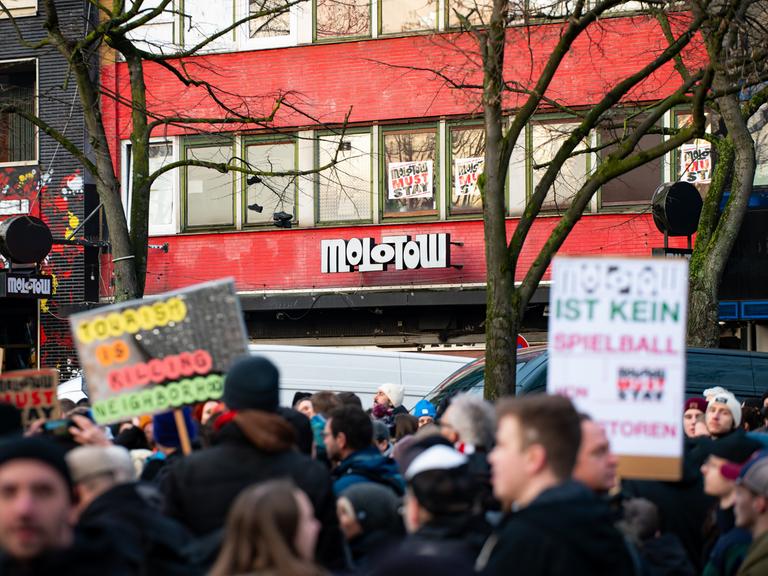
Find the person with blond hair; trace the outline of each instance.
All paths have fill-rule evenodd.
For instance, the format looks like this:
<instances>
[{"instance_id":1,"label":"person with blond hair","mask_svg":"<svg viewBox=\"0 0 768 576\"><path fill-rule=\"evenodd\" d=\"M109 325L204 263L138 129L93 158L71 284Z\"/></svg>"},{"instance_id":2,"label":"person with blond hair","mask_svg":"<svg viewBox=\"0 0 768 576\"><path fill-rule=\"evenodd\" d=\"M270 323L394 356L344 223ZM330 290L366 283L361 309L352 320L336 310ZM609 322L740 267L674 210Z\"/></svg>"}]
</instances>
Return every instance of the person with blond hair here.
<instances>
[{"instance_id":1,"label":"person with blond hair","mask_svg":"<svg viewBox=\"0 0 768 576\"><path fill-rule=\"evenodd\" d=\"M314 553L321 524L315 518L312 505L307 495L288 480L276 480L255 485L244 490L235 501L229 513L220 553L209 576L322 576L326 574L314 561Z\"/></svg>"}]
</instances>

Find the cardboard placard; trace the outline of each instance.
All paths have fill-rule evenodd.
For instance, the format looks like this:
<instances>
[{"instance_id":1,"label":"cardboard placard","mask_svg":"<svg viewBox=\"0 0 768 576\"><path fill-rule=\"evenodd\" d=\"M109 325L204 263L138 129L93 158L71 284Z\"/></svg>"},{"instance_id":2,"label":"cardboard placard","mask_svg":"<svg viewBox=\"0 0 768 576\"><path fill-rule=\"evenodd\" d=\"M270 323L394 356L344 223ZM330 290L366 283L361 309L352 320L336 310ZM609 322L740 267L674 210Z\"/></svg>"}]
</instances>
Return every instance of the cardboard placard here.
<instances>
[{"instance_id":1,"label":"cardboard placard","mask_svg":"<svg viewBox=\"0 0 768 576\"><path fill-rule=\"evenodd\" d=\"M114 423L144 414L153 414L221 397L225 374L235 359L248 353L247 338L240 305L233 281L229 279L201 284L176 291L96 309L71 316L70 322L90 396L94 418L100 424Z\"/></svg>"},{"instance_id":2,"label":"cardboard placard","mask_svg":"<svg viewBox=\"0 0 768 576\"><path fill-rule=\"evenodd\" d=\"M22 411L22 421L25 428L34 421L41 418L48 420L59 418L59 404L57 396L57 390L59 374L56 369L31 370L6 371L0 375L0 401L12 404Z\"/></svg>"},{"instance_id":3,"label":"cardboard placard","mask_svg":"<svg viewBox=\"0 0 768 576\"><path fill-rule=\"evenodd\" d=\"M547 392L568 395L579 410L588 414L603 427L619 460L619 474L625 477L673 480L680 478L683 446L682 409L685 391L688 261L681 259L558 258L553 261L549 319Z\"/></svg>"}]
</instances>

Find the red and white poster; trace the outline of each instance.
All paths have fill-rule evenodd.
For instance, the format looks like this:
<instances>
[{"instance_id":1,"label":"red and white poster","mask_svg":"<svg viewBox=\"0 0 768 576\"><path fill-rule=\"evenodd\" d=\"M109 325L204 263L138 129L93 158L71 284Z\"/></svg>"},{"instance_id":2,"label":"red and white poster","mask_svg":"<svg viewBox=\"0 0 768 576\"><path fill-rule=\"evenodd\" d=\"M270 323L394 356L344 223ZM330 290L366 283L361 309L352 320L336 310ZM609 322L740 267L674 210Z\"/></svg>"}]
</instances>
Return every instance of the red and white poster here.
<instances>
[{"instance_id":1,"label":"red and white poster","mask_svg":"<svg viewBox=\"0 0 768 576\"><path fill-rule=\"evenodd\" d=\"M399 162L389 163L387 167L388 173L388 199L393 200L426 197L433 197L433 160L428 160L412 162Z\"/></svg>"},{"instance_id":2,"label":"red and white poster","mask_svg":"<svg viewBox=\"0 0 768 576\"><path fill-rule=\"evenodd\" d=\"M478 179L484 168L484 158L467 158L465 159L457 159L454 163L454 192L456 197L471 196L476 196L480 194L477 184Z\"/></svg>"},{"instance_id":3,"label":"red and white poster","mask_svg":"<svg viewBox=\"0 0 768 576\"><path fill-rule=\"evenodd\" d=\"M697 142L683 145L680 150L680 168L681 180L694 184L707 184L711 182L712 172L712 166L711 145L705 141L697 141Z\"/></svg>"}]
</instances>

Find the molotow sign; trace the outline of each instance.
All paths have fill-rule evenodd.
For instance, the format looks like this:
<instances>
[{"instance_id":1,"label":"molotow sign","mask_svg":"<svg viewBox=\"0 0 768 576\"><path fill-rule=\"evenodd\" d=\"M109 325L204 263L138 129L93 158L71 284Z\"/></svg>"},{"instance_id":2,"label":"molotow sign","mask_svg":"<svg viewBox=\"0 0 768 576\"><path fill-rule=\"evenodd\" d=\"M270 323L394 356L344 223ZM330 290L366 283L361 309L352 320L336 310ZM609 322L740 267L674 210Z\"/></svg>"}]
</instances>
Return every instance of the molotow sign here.
<instances>
[{"instance_id":1,"label":"molotow sign","mask_svg":"<svg viewBox=\"0 0 768 576\"><path fill-rule=\"evenodd\" d=\"M20 274L7 271L0 271L0 297L8 297L32 299L48 298L53 295L53 287L52 276L48 275L32 275Z\"/></svg>"},{"instance_id":2,"label":"molotow sign","mask_svg":"<svg viewBox=\"0 0 768 576\"><path fill-rule=\"evenodd\" d=\"M373 238L331 239L321 241L321 273L366 272L384 271L393 265L395 270L410 270L420 268L450 268L450 234L444 233L429 234L388 236L383 236L378 243Z\"/></svg>"}]
</instances>

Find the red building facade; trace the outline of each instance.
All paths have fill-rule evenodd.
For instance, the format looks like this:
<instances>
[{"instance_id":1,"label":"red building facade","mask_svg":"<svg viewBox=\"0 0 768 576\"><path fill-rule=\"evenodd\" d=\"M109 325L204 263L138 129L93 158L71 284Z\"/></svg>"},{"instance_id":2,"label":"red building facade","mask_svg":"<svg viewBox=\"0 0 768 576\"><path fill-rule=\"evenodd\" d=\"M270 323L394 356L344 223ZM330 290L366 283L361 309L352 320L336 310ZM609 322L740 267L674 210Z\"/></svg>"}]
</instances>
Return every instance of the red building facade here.
<instances>
[{"instance_id":1,"label":"red building facade","mask_svg":"<svg viewBox=\"0 0 768 576\"><path fill-rule=\"evenodd\" d=\"M264 173L258 179L196 167L173 170L157 181L152 191L147 293L156 293L220 277L234 276L253 340L301 343L374 343L397 345L482 342L486 277L480 200L474 180L482 168L483 140L478 90L452 88L428 70L438 70L464 84L479 83L478 53L471 35L445 32L451 22L445 2L434 3L434 13L410 6L346 4L346 18L339 18L332 3L316 0L312 6L294 6L281 28L235 30L209 52L185 61L194 78L210 80L217 98L230 108L229 117L269 115L278 96L283 97L269 130L229 121L204 132L178 121L165 123L154 131L153 166L184 158L245 163ZM647 256L664 241L649 215L650 196L660 183L681 178L681 157L677 152L641 168L602 188L560 252L570 254ZM563 105L580 108L596 101L615 83L641 67L666 47L664 37L653 18L621 16L606 18L572 47L548 94ZM573 120L551 110L534 118L513 151L507 188L507 226L510 234L541 172L534 167L548 159L573 125ZM552 230L569 198L600 160L599 154L584 154L568 161L526 244L516 275L520 279ZM184 88L166 69L147 68L148 104L155 116L220 117L221 112L202 88ZM506 63L508 77L524 80L539 72L561 32L560 24L510 27ZM107 97L103 103L125 190L130 189L130 111ZM649 77L632 96L633 103L653 100L674 90L679 78L670 66ZM546 327L547 275L526 319L526 331L541 333ZM109 89L120 95L129 94L125 64L105 63L101 70ZM670 127L684 120L685 110L670 112L663 122ZM172 21L151 34L169 40L176 24ZM276 213L291 214L291 229L275 226ZM109 258L102 258L102 285L109 293ZM200 33L209 30L204 9L199 15ZM517 102L510 97L504 106L512 112ZM323 170L339 149L336 164ZM413 21L428 29L411 31ZM288 170L297 176L270 174ZM683 16L673 25L685 26Z\"/></svg>"}]
</instances>

